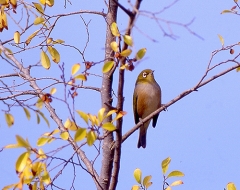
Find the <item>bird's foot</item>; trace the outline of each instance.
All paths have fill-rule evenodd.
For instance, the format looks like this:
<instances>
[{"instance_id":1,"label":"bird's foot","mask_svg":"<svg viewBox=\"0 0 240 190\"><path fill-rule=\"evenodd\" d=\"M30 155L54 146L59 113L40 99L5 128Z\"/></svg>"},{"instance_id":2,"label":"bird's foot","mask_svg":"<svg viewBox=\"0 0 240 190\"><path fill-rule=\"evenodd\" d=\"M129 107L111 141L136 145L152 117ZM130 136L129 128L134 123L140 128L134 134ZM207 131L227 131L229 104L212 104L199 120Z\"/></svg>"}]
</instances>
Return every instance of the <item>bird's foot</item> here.
<instances>
[{"instance_id":1,"label":"bird's foot","mask_svg":"<svg viewBox=\"0 0 240 190\"><path fill-rule=\"evenodd\" d=\"M167 108L166 106L165 108L165 104L161 104L161 108L162 106L164 111L168 111Z\"/></svg>"}]
</instances>

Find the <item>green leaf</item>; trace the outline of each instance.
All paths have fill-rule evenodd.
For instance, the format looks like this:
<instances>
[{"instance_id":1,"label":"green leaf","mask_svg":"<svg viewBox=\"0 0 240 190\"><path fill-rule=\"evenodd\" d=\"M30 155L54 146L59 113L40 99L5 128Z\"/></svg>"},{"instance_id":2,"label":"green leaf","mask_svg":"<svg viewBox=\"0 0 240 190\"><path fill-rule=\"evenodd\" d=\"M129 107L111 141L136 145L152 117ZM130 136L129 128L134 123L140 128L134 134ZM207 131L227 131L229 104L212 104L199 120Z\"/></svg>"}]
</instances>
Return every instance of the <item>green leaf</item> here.
<instances>
[{"instance_id":1,"label":"green leaf","mask_svg":"<svg viewBox=\"0 0 240 190\"><path fill-rule=\"evenodd\" d=\"M38 113L36 111L37 120L37 124L41 123L40 122L40 118Z\"/></svg>"},{"instance_id":2,"label":"green leaf","mask_svg":"<svg viewBox=\"0 0 240 190\"><path fill-rule=\"evenodd\" d=\"M82 140L86 137L87 133L86 129L84 128L79 128L76 132L74 138L75 142L81 141Z\"/></svg>"},{"instance_id":3,"label":"green leaf","mask_svg":"<svg viewBox=\"0 0 240 190\"><path fill-rule=\"evenodd\" d=\"M236 187L234 183L233 182L229 182L227 185L227 190L236 190Z\"/></svg>"},{"instance_id":4,"label":"green leaf","mask_svg":"<svg viewBox=\"0 0 240 190\"><path fill-rule=\"evenodd\" d=\"M113 22L110 27L110 29L112 33L115 37L119 37L120 35L117 25L115 22Z\"/></svg>"},{"instance_id":5,"label":"green leaf","mask_svg":"<svg viewBox=\"0 0 240 190\"><path fill-rule=\"evenodd\" d=\"M64 140L68 140L69 136L69 134L66 130L64 133L63 131L60 135L60 137Z\"/></svg>"},{"instance_id":6,"label":"green leaf","mask_svg":"<svg viewBox=\"0 0 240 190\"><path fill-rule=\"evenodd\" d=\"M42 117L45 121L47 124L49 128L50 126L49 122L45 116L41 111L38 111L38 112Z\"/></svg>"},{"instance_id":7,"label":"green leaf","mask_svg":"<svg viewBox=\"0 0 240 190\"><path fill-rule=\"evenodd\" d=\"M218 36L222 45L223 47L224 45L224 39L219 33Z\"/></svg>"},{"instance_id":8,"label":"green leaf","mask_svg":"<svg viewBox=\"0 0 240 190\"><path fill-rule=\"evenodd\" d=\"M109 72L112 68L114 64L114 61L107 61L106 63L105 61L103 68L102 67L102 72L105 73Z\"/></svg>"},{"instance_id":9,"label":"green leaf","mask_svg":"<svg viewBox=\"0 0 240 190\"><path fill-rule=\"evenodd\" d=\"M143 186L145 186L145 188L150 181L152 177L151 175L144 177L143 182Z\"/></svg>"},{"instance_id":10,"label":"green leaf","mask_svg":"<svg viewBox=\"0 0 240 190\"><path fill-rule=\"evenodd\" d=\"M124 35L123 38L125 43L130 46L133 46L133 42L132 37L128 35Z\"/></svg>"},{"instance_id":11,"label":"green leaf","mask_svg":"<svg viewBox=\"0 0 240 190\"><path fill-rule=\"evenodd\" d=\"M128 57L132 52L132 50L131 49L127 49L123 51L119 54L124 57Z\"/></svg>"},{"instance_id":12,"label":"green leaf","mask_svg":"<svg viewBox=\"0 0 240 190\"><path fill-rule=\"evenodd\" d=\"M169 164L170 164L171 160L171 158L169 157L165 159L162 161L162 171L164 175L166 172L167 172Z\"/></svg>"},{"instance_id":13,"label":"green leaf","mask_svg":"<svg viewBox=\"0 0 240 190\"><path fill-rule=\"evenodd\" d=\"M5 113L5 119L9 128L10 127L14 124L14 118L11 114L7 113Z\"/></svg>"},{"instance_id":14,"label":"green leaf","mask_svg":"<svg viewBox=\"0 0 240 190\"><path fill-rule=\"evenodd\" d=\"M41 51L41 57L40 55L42 65L45 69L49 69L51 65L50 62L50 60L47 54L43 51Z\"/></svg>"},{"instance_id":15,"label":"green leaf","mask_svg":"<svg viewBox=\"0 0 240 190\"><path fill-rule=\"evenodd\" d=\"M26 116L28 120L30 120L30 116L31 118L30 113L27 108L23 108Z\"/></svg>"},{"instance_id":16,"label":"green leaf","mask_svg":"<svg viewBox=\"0 0 240 190\"><path fill-rule=\"evenodd\" d=\"M134 170L134 177L136 181L140 184L141 184L142 173L140 169L138 168Z\"/></svg>"},{"instance_id":17,"label":"green leaf","mask_svg":"<svg viewBox=\"0 0 240 190\"><path fill-rule=\"evenodd\" d=\"M42 146L46 144L49 140L49 138L44 137L40 137L37 142L37 146Z\"/></svg>"},{"instance_id":18,"label":"green leaf","mask_svg":"<svg viewBox=\"0 0 240 190\"><path fill-rule=\"evenodd\" d=\"M144 48L140 49L137 53L135 57L138 61L139 60L143 58L147 50L145 49L147 48Z\"/></svg>"},{"instance_id":19,"label":"green leaf","mask_svg":"<svg viewBox=\"0 0 240 190\"><path fill-rule=\"evenodd\" d=\"M86 123L87 125L88 123L88 119L89 119L88 115L84 112L78 110L76 111L80 116Z\"/></svg>"},{"instance_id":20,"label":"green leaf","mask_svg":"<svg viewBox=\"0 0 240 190\"><path fill-rule=\"evenodd\" d=\"M118 52L119 50L117 42L114 41L110 43L110 45L112 49L114 52Z\"/></svg>"},{"instance_id":21,"label":"green leaf","mask_svg":"<svg viewBox=\"0 0 240 190\"><path fill-rule=\"evenodd\" d=\"M103 124L102 127L104 129L109 131L113 131L117 129L116 128L112 123L109 122L107 122Z\"/></svg>"},{"instance_id":22,"label":"green leaf","mask_svg":"<svg viewBox=\"0 0 240 190\"><path fill-rule=\"evenodd\" d=\"M29 159L30 153L28 152L23 152L25 153L21 154L17 160L16 164L16 168L15 168L17 172L22 172L25 167L27 163L28 157Z\"/></svg>"},{"instance_id":23,"label":"green leaf","mask_svg":"<svg viewBox=\"0 0 240 190\"><path fill-rule=\"evenodd\" d=\"M87 134L87 144L90 146L92 146L96 139L96 135L94 131L90 130Z\"/></svg>"},{"instance_id":24,"label":"green leaf","mask_svg":"<svg viewBox=\"0 0 240 190\"><path fill-rule=\"evenodd\" d=\"M183 177L184 175L185 174L180 171L176 170L171 172L170 172L167 177L167 178L172 177Z\"/></svg>"}]
</instances>

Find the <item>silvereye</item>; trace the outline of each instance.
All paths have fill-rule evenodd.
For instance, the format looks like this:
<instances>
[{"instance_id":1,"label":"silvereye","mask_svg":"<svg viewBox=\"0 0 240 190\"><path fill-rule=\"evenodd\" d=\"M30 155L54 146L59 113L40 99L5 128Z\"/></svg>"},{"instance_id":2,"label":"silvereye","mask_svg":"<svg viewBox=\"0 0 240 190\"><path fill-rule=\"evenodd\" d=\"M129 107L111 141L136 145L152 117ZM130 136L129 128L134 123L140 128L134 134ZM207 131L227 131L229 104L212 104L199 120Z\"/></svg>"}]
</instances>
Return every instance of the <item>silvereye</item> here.
<instances>
[{"instance_id":1,"label":"silvereye","mask_svg":"<svg viewBox=\"0 0 240 190\"><path fill-rule=\"evenodd\" d=\"M161 107L161 89L157 82L155 81L153 73L155 71L148 69L141 71L136 81L133 97L133 108L135 121L136 125L141 119L143 119L157 109ZM151 120L148 121L144 123L143 123L141 127L140 128L139 138L137 147L139 148L142 146L144 149L146 146L146 139L147 129ZM158 116L160 114L156 114L153 118L152 126L155 127L157 122Z\"/></svg>"}]
</instances>

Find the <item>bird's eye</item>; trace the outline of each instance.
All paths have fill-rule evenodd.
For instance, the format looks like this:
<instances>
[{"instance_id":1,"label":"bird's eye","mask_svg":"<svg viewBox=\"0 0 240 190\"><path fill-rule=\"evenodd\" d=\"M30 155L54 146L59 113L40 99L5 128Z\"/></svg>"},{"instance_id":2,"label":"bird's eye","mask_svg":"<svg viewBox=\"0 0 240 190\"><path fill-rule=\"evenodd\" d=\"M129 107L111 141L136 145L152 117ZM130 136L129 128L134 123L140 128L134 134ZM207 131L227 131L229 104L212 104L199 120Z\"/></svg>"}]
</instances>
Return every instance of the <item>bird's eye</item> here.
<instances>
[{"instance_id":1,"label":"bird's eye","mask_svg":"<svg viewBox=\"0 0 240 190\"><path fill-rule=\"evenodd\" d=\"M143 77L146 78L147 77L147 73L145 72L143 72Z\"/></svg>"}]
</instances>

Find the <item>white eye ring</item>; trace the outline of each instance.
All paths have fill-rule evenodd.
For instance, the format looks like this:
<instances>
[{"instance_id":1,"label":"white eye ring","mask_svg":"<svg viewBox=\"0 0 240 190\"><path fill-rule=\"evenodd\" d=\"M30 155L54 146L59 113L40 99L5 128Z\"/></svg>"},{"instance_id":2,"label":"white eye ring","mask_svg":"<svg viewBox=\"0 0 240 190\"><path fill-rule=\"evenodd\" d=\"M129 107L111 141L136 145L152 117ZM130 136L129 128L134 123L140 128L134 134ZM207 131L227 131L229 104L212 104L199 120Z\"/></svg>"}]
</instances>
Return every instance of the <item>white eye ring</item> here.
<instances>
[{"instance_id":1,"label":"white eye ring","mask_svg":"<svg viewBox=\"0 0 240 190\"><path fill-rule=\"evenodd\" d=\"M147 73L145 72L144 71L142 76L145 78L147 77Z\"/></svg>"}]
</instances>

